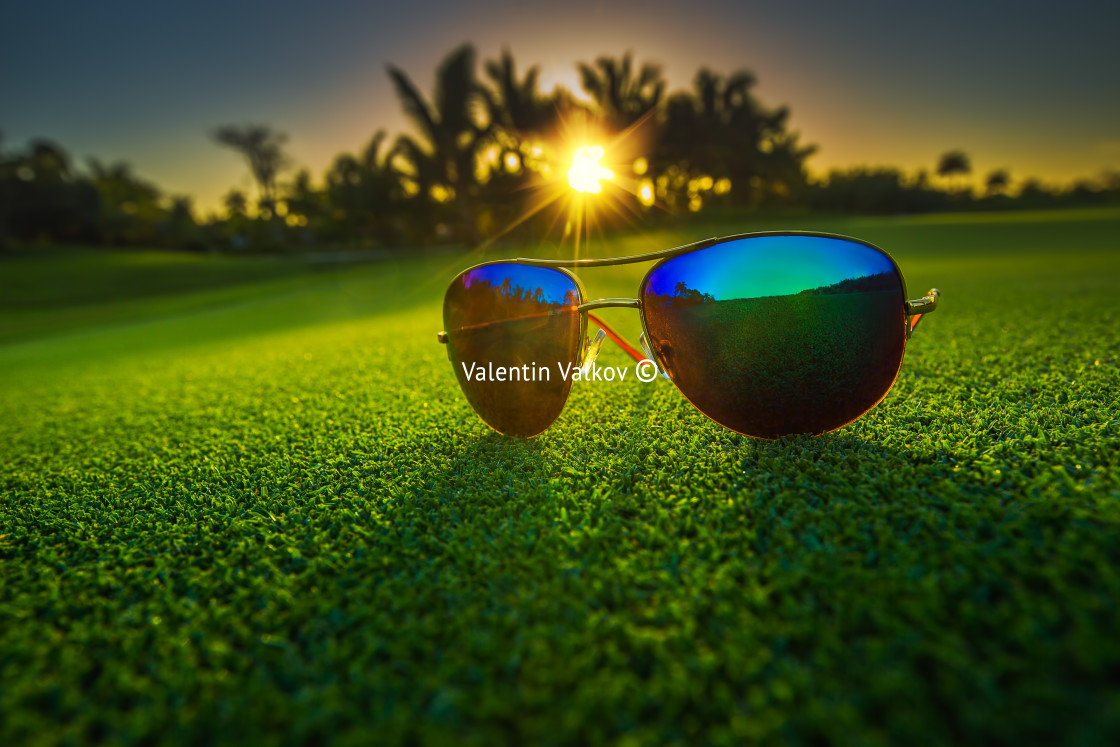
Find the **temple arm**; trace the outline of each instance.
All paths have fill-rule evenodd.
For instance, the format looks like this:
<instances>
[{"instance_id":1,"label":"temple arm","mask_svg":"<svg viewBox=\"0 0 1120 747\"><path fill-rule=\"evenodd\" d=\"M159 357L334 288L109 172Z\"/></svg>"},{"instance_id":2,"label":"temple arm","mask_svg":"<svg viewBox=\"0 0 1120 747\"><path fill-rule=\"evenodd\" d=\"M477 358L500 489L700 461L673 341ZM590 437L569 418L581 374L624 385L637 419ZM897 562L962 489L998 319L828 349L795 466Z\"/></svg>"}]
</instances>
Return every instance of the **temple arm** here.
<instances>
[{"instance_id":1,"label":"temple arm","mask_svg":"<svg viewBox=\"0 0 1120 747\"><path fill-rule=\"evenodd\" d=\"M913 332L924 315L931 313L937 308L940 292L937 288L928 291L926 295L919 299L907 301L907 314L909 318L909 323L908 334Z\"/></svg>"},{"instance_id":2,"label":"temple arm","mask_svg":"<svg viewBox=\"0 0 1120 747\"><path fill-rule=\"evenodd\" d=\"M629 343L603 321L595 314L589 312L587 315L589 320L593 322L603 330L609 338L621 348L637 362L646 361L646 356Z\"/></svg>"}]
</instances>

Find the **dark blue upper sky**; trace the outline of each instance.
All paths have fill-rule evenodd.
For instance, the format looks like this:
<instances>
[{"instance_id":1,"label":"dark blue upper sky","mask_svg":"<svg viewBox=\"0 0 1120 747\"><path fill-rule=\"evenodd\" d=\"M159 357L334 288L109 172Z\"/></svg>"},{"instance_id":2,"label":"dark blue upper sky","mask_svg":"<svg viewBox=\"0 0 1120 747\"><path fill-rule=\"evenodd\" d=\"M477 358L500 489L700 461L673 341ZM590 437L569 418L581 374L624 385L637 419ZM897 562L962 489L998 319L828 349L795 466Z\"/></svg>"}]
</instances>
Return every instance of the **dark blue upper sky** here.
<instances>
[{"instance_id":1,"label":"dark blue upper sky","mask_svg":"<svg viewBox=\"0 0 1120 747\"><path fill-rule=\"evenodd\" d=\"M821 149L809 164L817 172L837 165L870 164L932 167L941 151L959 147L970 153L977 172L1008 166L1014 175L1063 180L1120 167L1120 3L943 2L625 2L481 0L477 2L258 3L42 2L11 5L0 13L0 127L8 150L38 135L55 139L76 155L129 160L137 171L172 192L194 194L203 208L211 208L230 186L250 187L248 174L235 155L212 144L207 132L224 123L265 122L289 133L292 157L319 177L335 153L358 150L379 127L398 132L407 127L384 71L388 62L403 68L428 93L440 57L464 40L473 42L484 60L509 47L522 68L540 63L543 83L576 86L575 62L632 51L638 61L660 62L672 89L686 87L701 64L726 73L746 67L759 76L758 96L767 105L789 104L792 127Z\"/></svg>"}]
</instances>

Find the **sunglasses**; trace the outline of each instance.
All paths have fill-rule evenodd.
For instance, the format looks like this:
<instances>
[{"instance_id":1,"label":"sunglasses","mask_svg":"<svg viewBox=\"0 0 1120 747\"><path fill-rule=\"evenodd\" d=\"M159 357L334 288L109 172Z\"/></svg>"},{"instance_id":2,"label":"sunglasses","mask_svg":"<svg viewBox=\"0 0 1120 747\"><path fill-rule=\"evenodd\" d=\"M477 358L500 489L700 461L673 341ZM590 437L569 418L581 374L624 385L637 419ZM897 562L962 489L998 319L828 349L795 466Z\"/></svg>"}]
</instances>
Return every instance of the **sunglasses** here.
<instances>
[{"instance_id":1,"label":"sunglasses","mask_svg":"<svg viewBox=\"0 0 1120 747\"><path fill-rule=\"evenodd\" d=\"M874 408L887 395L900 370L906 343L922 317L937 308L939 291L934 289L918 300L907 300L906 283L896 262L884 250L858 239L820 233L764 232L710 239L666 250L621 258L556 260L519 259L484 263L463 271L450 283L444 299L444 332L440 332L463 393L476 412L494 431L529 438L546 430L562 412L574 380L588 377L604 338L609 337L637 362L634 378L653 379L652 370L669 379L698 410L718 424L747 436L771 439L793 434L820 434L846 426ZM582 284L567 268L611 266L657 260L640 283L638 298L586 300ZM643 326L639 352L592 312L605 307L638 308ZM587 340L588 322L600 328L594 340Z\"/></svg>"}]
</instances>

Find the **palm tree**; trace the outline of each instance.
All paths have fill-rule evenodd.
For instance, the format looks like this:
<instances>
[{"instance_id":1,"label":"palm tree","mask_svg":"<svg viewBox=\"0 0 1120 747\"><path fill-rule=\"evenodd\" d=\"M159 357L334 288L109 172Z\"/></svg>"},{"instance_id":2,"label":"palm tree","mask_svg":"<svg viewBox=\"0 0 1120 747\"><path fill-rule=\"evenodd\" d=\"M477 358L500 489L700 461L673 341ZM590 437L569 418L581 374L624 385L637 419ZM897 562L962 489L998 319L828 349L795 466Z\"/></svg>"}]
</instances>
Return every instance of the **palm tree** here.
<instances>
[{"instance_id":1,"label":"palm tree","mask_svg":"<svg viewBox=\"0 0 1120 747\"><path fill-rule=\"evenodd\" d=\"M30 143L30 153L22 159L22 165L30 169L36 181L47 182L68 182L72 180L73 174L69 156L62 147L51 141L42 139L36 139Z\"/></svg>"},{"instance_id":2,"label":"palm tree","mask_svg":"<svg viewBox=\"0 0 1120 747\"><path fill-rule=\"evenodd\" d=\"M732 184L731 198L740 203L757 202L760 191L773 192L787 191L804 183L804 161L816 148L799 145L797 135L787 131L789 110L784 107L767 111L751 93L757 79L748 71L739 71L727 77L702 68L694 79L692 92L676 94L669 99L655 159L660 172L673 170L682 189L696 176L705 175L716 179L727 178ZM670 203L683 198L683 192L668 199ZM673 187L670 179L666 188Z\"/></svg>"},{"instance_id":3,"label":"palm tree","mask_svg":"<svg viewBox=\"0 0 1120 747\"><path fill-rule=\"evenodd\" d=\"M963 177L971 173L971 164L968 155L963 151L958 149L946 152L940 157L937 168L937 174L950 182L950 186L953 186L952 182L952 178L958 175Z\"/></svg>"},{"instance_id":4,"label":"palm tree","mask_svg":"<svg viewBox=\"0 0 1120 747\"><path fill-rule=\"evenodd\" d=\"M496 96L487 94L487 103L491 121L512 134L522 136L528 133L540 133L546 130L555 122L556 110L552 102L538 94L537 86L540 69L537 65L529 69L522 80L518 80L514 61L508 49L503 51L500 60L485 62L486 73L496 88Z\"/></svg>"},{"instance_id":5,"label":"palm tree","mask_svg":"<svg viewBox=\"0 0 1120 747\"><path fill-rule=\"evenodd\" d=\"M390 165L391 152L381 153L386 135L384 131L378 131L359 155L344 154L337 156L326 175L326 198L337 221L347 226L348 239L357 236L366 239L385 238L391 234L390 220L393 200L400 188L399 176ZM310 188L297 180L296 188L297 196L296 205L302 214L315 211L310 199Z\"/></svg>"},{"instance_id":6,"label":"palm tree","mask_svg":"<svg viewBox=\"0 0 1120 747\"><path fill-rule=\"evenodd\" d=\"M622 131L634 125L653 112L661 101L665 86L659 66L644 63L635 76L630 53L626 53L620 61L606 56L598 58L593 66L583 63L578 64L582 88L591 96L608 126L614 131Z\"/></svg>"},{"instance_id":7,"label":"palm tree","mask_svg":"<svg viewBox=\"0 0 1120 747\"><path fill-rule=\"evenodd\" d=\"M499 59L486 62L484 66L489 85L483 89L491 126L486 149L477 167L483 205L477 217L479 226L488 234L507 233L527 239L532 226L550 224L556 217L553 208L544 209L541 205L542 193L536 189L558 174L552 170L558 165L556 149L562 128L573 124L574 109L568 92L561 89L544 96L538 92L539 66L533 66L519 77L512 54L505 49Z\"/></svg>"},{"instance_id":8,"label":"palm tree","mask_svg":"<svg viewBox=\"0 0 1120 747\"><path fill-rule=\"evenodd\" d=\"M1006 190L1010 183L1010 175L1007 169L998 169L990 172L985 181L987 193L993 195L1002 193Z\"/></svg>"},{"instance_id":9,"label":"palm tree","mask_svg":"<svg viewBox=\"0 0 1120 747\"><path fill-rule=\"evenodd\" d=\"M289 165L289 159L283 151L283 146L287 139L287 135L275 131L266 125L249 125L242 127L230 125L218 128L212 134L215 141L240 153L247 161L260 191L259 205L270 215L275 212L275 196L276 180L279 173Z\"/></svg>"},{"instance_id":10,"label":"palm tree","mask_svg":"<svg viewBox=\"0 0 1120 747\"><path fill-rule=\"evenodd\" d=\"M156 186L135 176L127 163L122 161L107 165L92 157L88 162L90 181L99 194L99 217L103 241L112 245L123 243L134 244L157 242L159 238L155 233L156 224L164 217L164 209L161 204L162 194Z\"/></svg>"},{"instance_id":11,"label":"palm tree","mask_svg":"<svg viewBox=\"0 0 1120 747\"><path fill-rule=\"evenodd\" d=\"M476 155L488 137L492 126L478 122L477 107L486 101L475 76L475 53L472 46L464 45L448 54L437 71L435 93L431 103L427 102L404 72L390 65L388 71L406 114L418 128L423 143L408 136L399 136L390 153L390 161L398 158L404 162L406 173L421 190L421 200L440 195L455 205L455 236L471 244L478 239L473 211L478 186L474 175Z\"/></svg>"},{"instance_id":12,"label":"palm tree","mask_svg":"<svg viewBox=\"0 0 1120 747\"><path fill-rule=\"evenodd\" d=\"M296 218L305 218L309 220L320 217L324 212L324 205L326 201L326 195L325 191L316 190L312 183L311 174L307 169L301 169L295 175L285 191L284 199L287 209L287 214Z\"/></svg>"},{"instance_id":13,"label":"palm tree","mask_svg":"<svg viewBox=\"0 0 1120 747\"><path fill-rule=\"evenodd\" d=\"M38 139L31 142L26 152L7 159L3 169L7 175L0 199L0 210L5 226L0 232L17 237L35 239L42 237L60 241L95 241L99 239L99 196L92 184L73 172L70 157L63 148L48 140Z\"/></svg>"},{"instance_id":14,"label":"palm tree","mask_svg":"<svg viewBox=\"0 0 1120 747\"><path fill-rule=\"evenodd\" d=\"M246 215L248 207L248 203L244 193L236 189L231 189L223 198L223 205L230 217L242 217Z\"/></svg>"}]
</instances>

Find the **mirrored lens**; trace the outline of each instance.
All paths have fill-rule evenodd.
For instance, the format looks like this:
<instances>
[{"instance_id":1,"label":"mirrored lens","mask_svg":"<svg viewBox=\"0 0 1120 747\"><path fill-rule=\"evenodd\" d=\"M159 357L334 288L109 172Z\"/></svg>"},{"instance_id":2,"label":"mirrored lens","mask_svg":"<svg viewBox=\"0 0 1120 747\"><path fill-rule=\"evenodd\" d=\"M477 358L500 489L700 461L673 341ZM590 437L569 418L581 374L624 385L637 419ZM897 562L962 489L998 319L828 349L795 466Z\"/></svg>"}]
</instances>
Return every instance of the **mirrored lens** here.
<instances>
[{"instance_id":1,"label":"mirrored lens","mask_svg":"<svg viewBox=\"0 0 1120 747\"><path fill-rule=\"evenodd\" d=\"M818 434L839 428L863 415L884 397L898 374L905 346L905 303L902 281L892 260L880 250L854 241L810 236L768 236L733 240L667 260L652 271L642 286L643 315L653 351L670 378L695 406L718 423L749 436L772 438L801 433Z\"/></svg>"},{"instance_id":2,"label":"mirrored lens","mask_svg":"<svg viewBox=\"0 0 1120 747\"><path fill-rule=\"evenodd\" d=\"M449 353L459 384L471 405L487 424L501 433L527 437L537 435L550 426L563 409L571 384L571 376L563 376L563 371L578 363L580 343L584 336L578 307L582 299L575 278L557 269L501 263L481 266L465 272L451 283L444 299L444 320Z\"/></svg>"}]
</instances>

